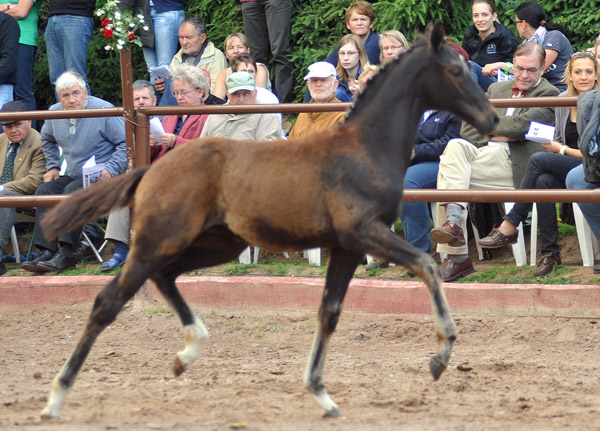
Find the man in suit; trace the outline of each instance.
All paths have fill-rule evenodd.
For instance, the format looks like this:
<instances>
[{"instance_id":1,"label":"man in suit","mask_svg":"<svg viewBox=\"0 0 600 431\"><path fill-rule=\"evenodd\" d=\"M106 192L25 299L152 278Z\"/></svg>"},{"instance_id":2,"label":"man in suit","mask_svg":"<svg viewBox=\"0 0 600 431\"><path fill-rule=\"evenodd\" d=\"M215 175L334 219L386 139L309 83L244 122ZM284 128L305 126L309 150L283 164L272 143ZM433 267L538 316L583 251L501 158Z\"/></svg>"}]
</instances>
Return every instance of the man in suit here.
<instances>
[{"instance_id":1,"label":"man in suit","mask_svg":"<svg viewBox=\"0 0 600 431\"><path fill-rule=\"evenodd\" d=\"M32 195L42 181L46 163L42 149L40 133L31 128L31 120L4 120L0 122L6 132L0 135L0 169L2 173L0 177L0 196ZM15 222L15 208L0 207L0 258L5 254L9 240L11 230ZM27 107L20 101L12 101L7 103L0 109L0 113L27 111ZM6 273L6 268L3 262L0 262L0 275Z\"/></svg>"},{"instance_id":2,"label":"man in suit","mask_svg":"<svg viewBox=\"0 0 600 431\"><path fill-rule=\"evenodd\" d=\"M501 189L514 188L520 184L530 155L543 149L538 143L526 140L525 136L532 121L548 124L554 124L554 107L549 107L495 108L501 119L493 134L483 136L470 124L464 123L461 129L461 139L451 139L440 159L437 189ZM431 231L432 239L438 243L437 252L449 254L440 267L444 281L451 281L475 272L473 266L469 258L466 233L466 222L467 214L465 202L439 202L436 228ZM491 85L488 90L487 95L490 99L507 98L557 96L559 91L542 77L546 53L542 45L526 41L515 50L513 61L514 81L499 82Z\"/></svg>"}]
</instances>

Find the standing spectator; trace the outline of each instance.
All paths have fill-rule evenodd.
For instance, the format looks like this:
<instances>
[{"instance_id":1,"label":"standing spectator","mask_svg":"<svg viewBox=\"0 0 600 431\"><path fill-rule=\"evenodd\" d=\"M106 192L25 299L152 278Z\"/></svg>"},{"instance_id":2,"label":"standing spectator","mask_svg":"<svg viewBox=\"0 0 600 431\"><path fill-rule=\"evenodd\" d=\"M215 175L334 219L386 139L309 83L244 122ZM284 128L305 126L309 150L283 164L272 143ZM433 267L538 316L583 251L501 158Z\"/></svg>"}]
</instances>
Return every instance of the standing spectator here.
<instances>
[{"instance_id":1,"label":"standing spectator","mask_svg":"<svg viewBox=\"0 0 600 431\"><path fill-rule=\"evenodd\" d=\"M19 27L21 32L19 40L19 50L17 70L17 74L19 78L14 90L15 100L20 100L27 106L28 110L36 110L36 103L33 88L33 78L34 60L37 48L38 32L38 13L39 5L37 0L10 0L6 3L0 5L0 10L18 20ZM35 129L35 120L32 125Z\"/></svg>"},{"instance_id":2,"label":"standing spectator","mask_svg":"<svg viewBox=\"0 0 600 431\"><path fill-rule=\"evenodd\" d=\"M485 92L491 83L497 82L497 69L493 69L494 75L487 75L486 65L497 62L510 62L515 50L520 43L520 39L498 21L495 6L493 0L475 0L472 5L472 17L473 23L467 30L463 39L462 46L470 57L470 64L472 75Z\"/></svg>"},{"instance_id":3,"label":"standing spectator","mask_svg":"<svg viewBox=\"0 0 600 431\"><path fill-rule=\"evenodd\" d=\"M0 196L7 196L30 195L34 193L37 187L42 181L42 177L45 171L45 158L42 150L40 134L36 130L32 129L30 120L2 120L0 124L4 125L5 133L0 134L0 170L1 174L0 181ZM0 259L6 252L11 230L15 222L16 213L15 208L3 207L0 210ZM0 113L17 112L27 111L27 107L21 101L12 101L7 103L0 109ZM6 266L0 260L0 275L6 272Z\"/></svg>"},{"instance_id":4,"label":"standing spectator","mask_svg":"<svg viewBox=\"0 0 600 431\"><path fill-rule=\"evenodd\" d=\"M252 140L261 141L282 139L282 126L278 114L264 113L251 113L249 114L213 114L209 115L200 136L217 136L243 140ZM227 79L227 94L230 105L250 105L256 103L256 91L254 78L248 72L234 72Z\"/></svg>"},{"instance_id":5,"label":"standing spectator","mask_svg":"<svg viewBox=\"0 0 600 431\"><path fill-rule=\"evenodd\" d=\"M292 0L241 0L244 26L244 31L250 46L250 51L258 63L269 65L269 54L272 54L274 70L274 92L282 103L290 103L293 99L294 78L292 65L289 59L290 49L289 45L292 9L293 5Z\"/></svg>"},{"instance_id":6,"label":"standing spectator","mask_svg":"<svg viewBox=\"0 0 600 431\"><path fill-rule=\"evenodd\" d=\"M184 20L179 27L179 41L181 48L173 58L170 64L170 70L172 74L178 66L184 63L188 63L203 69L207 71L210 78L210 89L213 93L219 72L227 67L226 57L212 42L207 39L206 27L204 21L198 17L191 17ZM157 92L163 94L159 104L162 106L177 104L175 99L171 95L171 77L166 80L156 78L155 83L155 88Z\"/></svg>"},{"instance_id":7,"label":"standing spectator","mask_svg":"<svg viewBox=\"0 0 600 431\"><path fill-rule=\"evenodd\" d=\"M513 188L521 183L525 170L525 166L530 155L541 150L539 143L524 139L532 121L554 125L554 107L532 107L512 108L495 108L501 119L496 127L493 135L482 135L469 123L462 124L461 139L450 140L440 159L437 189L492 189ZM466 204L462 202L439 202L436 226L431 232L432 238L438 243L437 252L449 254L440 267L444 282L452 281L475 271L468 255L468 248L466 240L466 221L467 217ZM559 91L541 76L544 69L545 51L539 43L526 42L518 47L514 55L515 80L491 84L486 95L490 98L531 97L557 96Z\"/></svg>"},{"instance_id":8,"label":"standing spectator","mask_svg":"<svg viewBox=\"0 0 600 431\"><path fill-rule=\"evenodd\" d=\"M304 78L307 88L311 97L310 103L341 103L336 97L336 90L338 86L338 82L336 78L336 70L334 66L327 62L316 62L309 66L308 73ZM300 113L294 126L289 135L290 139L303 137L319 131L327 129L343 121L345 114L344 112L311 112L309 113Z\"/></svg>"},{"instance_id":9,"label":"standing spectator","mask_svg":"<svg viewBox=\"0 0 600 431\"><path fill-rule=\"evenodd\" d=\"M76 72L83 78L86 84L88 94L91 93L87 81L87 67L86 62L88 46L94 28L94 18L93 13L95 6L95 0L50 0L48 19L45 34L46 49L48 58L50 82L55 85L57 78L69 70Z\"/></svg>"},{"instance_id":10,"label":"standing spectator","mask_svg":"<svg viewBox=\"0 0 600 431\"><path fill-rule=\"evenodd\" d=\"M154 83L156 77L150 68L162 66L168 66L177 52L178 40L178 32L180 25L184 19L183 0L149 0L149 6L150 22L153 32L152 43L144 43L143 50L144 57L150 74L150 82ZM148 6L148 0L142 1Z\"/></svg>"},{"instance_id":11,"label":"standing spectator","mask_svg":"<svg viewBox=\"0 0 600 431\"><path fill-rule=\"evenodd\" d=\"M17 84L18 43L20 32L18 24L16 20L8 15L2 13L0 16L0 108L6 103L13 100L13 93L15 84ZM0 127L0 132L3 130Z\"/></svg>"},{"instance_id":12,"label":"standing spectator","mask_svg":"<svg viewBox=\"0 0 600 431\"><path fill-rule=\"evenodd\" d=\"M125 171L127 163L124 121L122 117L85 118L57 119L46 120L42 128L42 146L46 160L46 172L43 176L44 183L37 188L35 195L68 194L83 187L82 168L84 163L94 155L97 164L105 163L105 168L101 173L99 181L111 178ZM59 272L75 266L74 248L79 244L81 229L61 234L56 242L47 240L39 222L50 209L49 207L38 207L36 213L36 229L33 242L41 251L37 258L23 263L23 269L34 272ZM67 71L56 79L56 89L60 102L51 106L49 110L75 110L113 107L113 105L101 99L88 95L83 77L75 72ZM59 148L62 149L62 156L67 164L67 171L63 177L59 173L61 158Z\"/></svg>"}]
</instances>

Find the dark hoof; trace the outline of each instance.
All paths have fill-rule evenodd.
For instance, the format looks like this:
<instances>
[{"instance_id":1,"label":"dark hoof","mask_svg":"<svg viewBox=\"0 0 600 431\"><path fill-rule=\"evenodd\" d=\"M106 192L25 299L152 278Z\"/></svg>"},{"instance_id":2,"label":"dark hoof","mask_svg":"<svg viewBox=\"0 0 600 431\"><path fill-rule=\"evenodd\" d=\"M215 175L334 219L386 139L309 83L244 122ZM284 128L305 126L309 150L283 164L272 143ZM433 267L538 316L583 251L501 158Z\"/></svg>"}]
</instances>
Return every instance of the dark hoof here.
<instances>
[{"instance_id":1,"label":"dark hoof","mask_svg":"<svg viewBox=\"0 0 600 431\"><path fill-rule=\"evenodd\" d=\"M441 375L445 370L447 366L438 361L437 357L432 357L430 360L430 370L434 380L438 380Z\"/></svg>"},{"instance_id":2,"label":"dark hoof","mask_svg":"<svg viewBox=\"0 0 600 431\"><path fill-rule=\"evenodd\" d=\"M329 417L335 419L343 417L338 408L333 408L324 413L324 417Z\"/></svg>"},{"instance_id":3,"label":"dark hoof","mask_svg":"<svg viewBox=\"0 0 600 431\"><path fill-rule=\"evenodd\" d=\"M185 370L185 368L179 358L176 358L173 364L173 370L175 377L179 377Z\"/></svg>"}]
</instances>

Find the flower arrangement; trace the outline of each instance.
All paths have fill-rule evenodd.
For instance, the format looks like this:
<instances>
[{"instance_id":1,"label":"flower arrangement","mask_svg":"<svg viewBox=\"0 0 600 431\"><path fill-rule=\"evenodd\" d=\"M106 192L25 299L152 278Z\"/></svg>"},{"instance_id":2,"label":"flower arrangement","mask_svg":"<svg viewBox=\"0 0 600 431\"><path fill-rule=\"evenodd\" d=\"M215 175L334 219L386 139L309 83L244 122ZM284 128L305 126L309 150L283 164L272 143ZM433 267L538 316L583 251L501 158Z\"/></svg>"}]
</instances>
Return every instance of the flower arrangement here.
<instances>
[{"instance_id":1,"label":"flower arrangement","mask_svg":"<svg viewBox=\"0 0 600 431\"><path fill-rule=\"evenodd\" d=\"M121 50L127 47L131 43L141 47L142 44L138 36L134 34L141 26L144 30L148 30L148 26L144 23L144 16L141 14L135 14L130 10L122 10L119 6L119 0L108 0L104 5L98 8L95 13L98 18L103 17L100 31L107 40L107 44L104 46L105 50Z\"/></svg>"}]
</instances>

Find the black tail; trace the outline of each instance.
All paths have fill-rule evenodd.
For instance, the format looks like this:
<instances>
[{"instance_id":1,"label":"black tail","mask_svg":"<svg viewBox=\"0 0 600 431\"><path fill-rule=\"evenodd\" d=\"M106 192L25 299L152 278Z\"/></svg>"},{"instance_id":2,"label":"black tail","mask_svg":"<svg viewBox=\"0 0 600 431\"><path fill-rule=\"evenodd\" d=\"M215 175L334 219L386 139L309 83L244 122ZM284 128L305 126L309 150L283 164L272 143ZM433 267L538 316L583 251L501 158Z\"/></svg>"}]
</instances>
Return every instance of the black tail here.
<instances>
[{"instance_id":1,"label":"black tail","mask_svg":"<svg viewBox=\"0 0 600 431\"><path fill-rule=\"evenodd\" d=\"M43 219L41 223L44 234L48 239L56 239L61 233L70 231L90 221L95 220L109 213L113 207L129 207L139 183L149 167L142 167L131 172L96 184L89 189L79 190L73 193L70 198L62 202L50 211Z\"/></svg>"}]
</instances>

